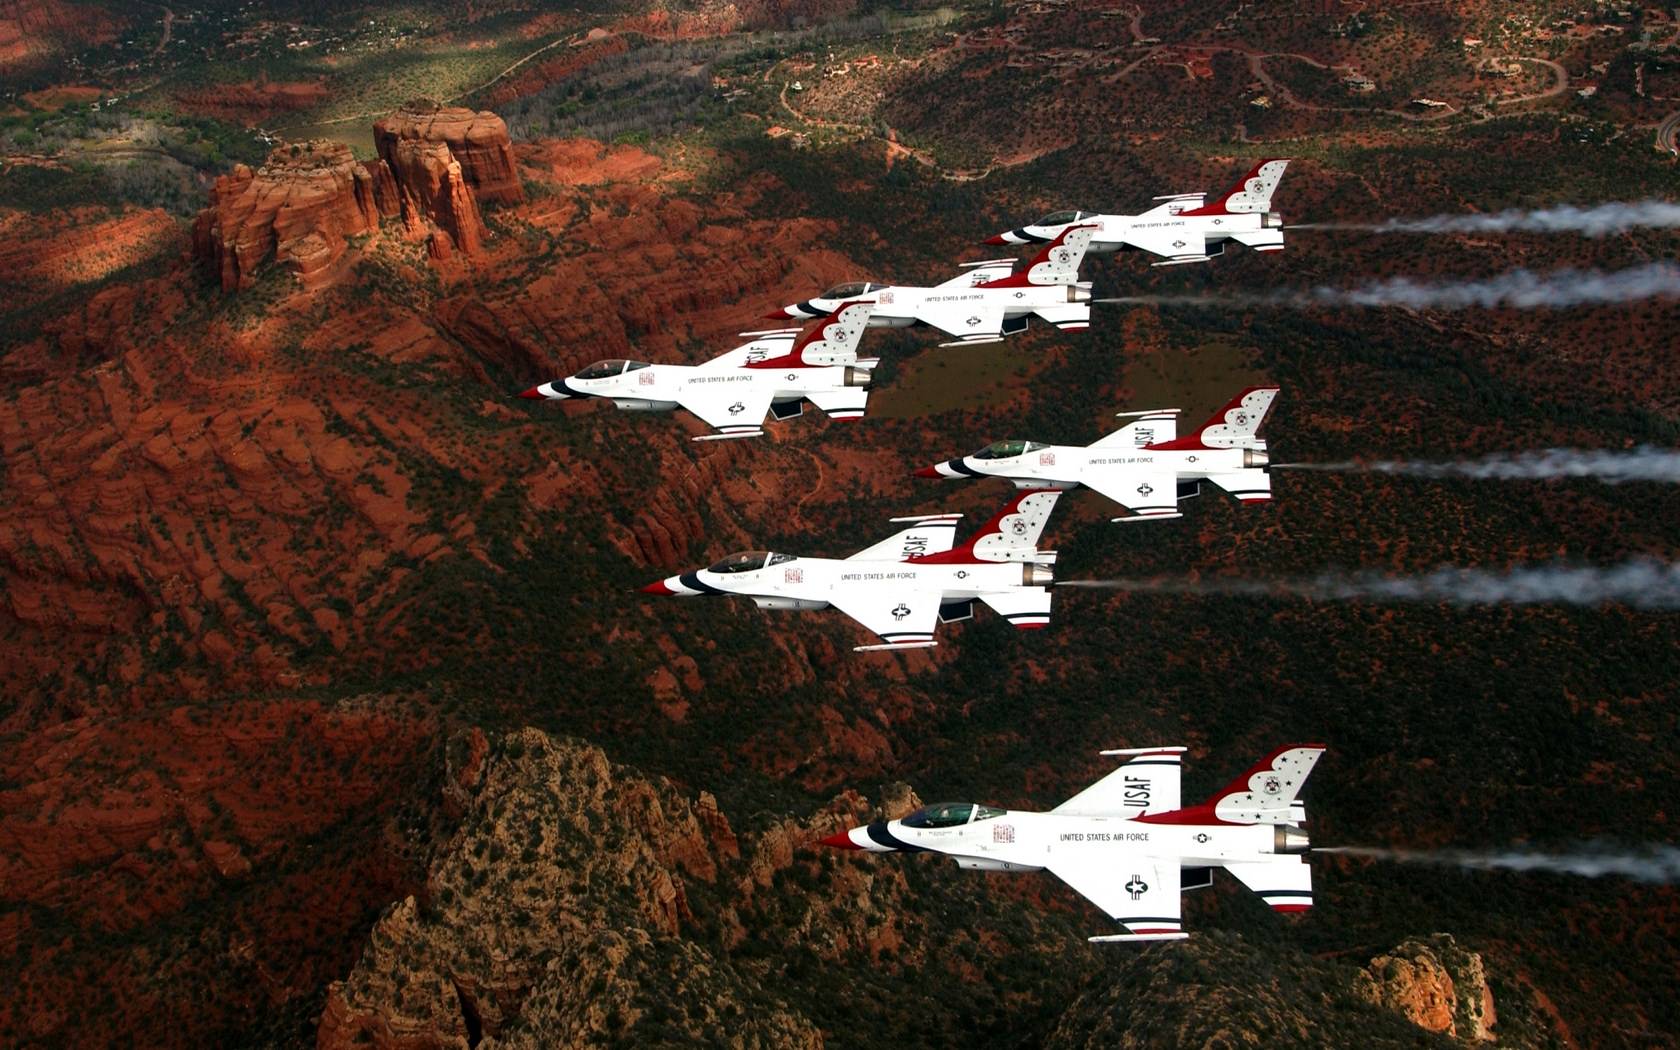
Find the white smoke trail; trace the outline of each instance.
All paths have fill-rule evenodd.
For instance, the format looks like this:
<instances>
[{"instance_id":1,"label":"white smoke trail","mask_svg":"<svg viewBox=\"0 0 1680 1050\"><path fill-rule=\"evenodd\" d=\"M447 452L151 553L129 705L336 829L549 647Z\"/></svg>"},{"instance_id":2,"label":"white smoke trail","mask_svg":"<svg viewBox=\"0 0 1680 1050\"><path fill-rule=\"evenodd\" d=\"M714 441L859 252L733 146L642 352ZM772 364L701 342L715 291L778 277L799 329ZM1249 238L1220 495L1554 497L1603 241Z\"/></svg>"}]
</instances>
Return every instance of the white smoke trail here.
<instances>
[{"instance_id":1,"label":"white smoke trail","mask_svg":"<svg viewBox=\"0 0 1680 1050\"><path fill-rule=\"evenodd\" d=\"M1461 478L1477 480L1547 480L1569 478L1592 478L1610 484L1633 482L1680 483L1680 450L1644 445L1629 450L1553 449L1491 454L1479 459L1436 462L1422 461L1347 461L1323 463L1272 463L1272 469L1291 469L1339 473L1374 473L1431 478Z\"/></svg>"},{"instance_id":2,"label":"white smoke trail","mask_svg":"<svg viewBox=\"0 0 1680 1050\"><path fill-rule=\"evenodd\" d=\"M1291 228L1389 233L1506 233L1577 234L1592 238L1601 238L1643 228L1680 229L1680 203L1657 200L1645 200L1637 202L1612 202L1589 207L1565 205L1542 209L1510 209L1492 213L1447 215L1408 219L1391 219L1381 223L1305 223Z\"/></svg>"},{"instance_id":3,"label":"white smoke trail","mask_svg":"<svg viewBox=\"0 0 1680 1050\"><path fill-rule=\"evenodd\" d=\"M1061 586L1165 594L1297 597L1318 601L1442 602L1457 605L1508 604L1560 604L1590 606L1615 603L1646 610L1680 609L1680 566L1644 558L1608 567L1553 565L1527 566L1500 571L1472 568L1444 567L1420 576L1394 577L1371 573L1326 573L1315 577L1248 580L1167 578L1061 581Z\"/></svg>"},{"instance_id":4,"label":"white smoke trail","mask_svg":"<svg viewBox=\"0 0 1680 1050\"><path fill-rule=\"evenodd\" d=\"M1670 262L1656 262L1617 271L1566 269L1543 273L1518 268L1488 279L1465 281L1428 281L1405 277L1386 278L1352 288L1321 286L1305 291L1262 294L1235 292L1216 295L1156 295L1107 298L1097 302L1152 305L1321 307L1326 306L1360 306L1450 310L1472 308L1561 309L1584 305L1623 303L1658 297L1680 297L1680 265Z\"/></svg>"},{"instance_id":5,"label":"white smoke trail","mask_svg":"<svg viewBox=\"0 0 1680 1050\"><path fill-rule=\"evenodd\" d=\"M1619 876L1642 882L1664 884L1680 883L1680 847L1660 845L1633 852L1598 851L1568 854L1551 854L1526 851L1418 850L1364 847L1338 847L1316 848L1315 852L1333 853L1406 863L1424 864L1481 871L1500 870L1577 875L1587 877Z\"/></svg>"}]
</instances>

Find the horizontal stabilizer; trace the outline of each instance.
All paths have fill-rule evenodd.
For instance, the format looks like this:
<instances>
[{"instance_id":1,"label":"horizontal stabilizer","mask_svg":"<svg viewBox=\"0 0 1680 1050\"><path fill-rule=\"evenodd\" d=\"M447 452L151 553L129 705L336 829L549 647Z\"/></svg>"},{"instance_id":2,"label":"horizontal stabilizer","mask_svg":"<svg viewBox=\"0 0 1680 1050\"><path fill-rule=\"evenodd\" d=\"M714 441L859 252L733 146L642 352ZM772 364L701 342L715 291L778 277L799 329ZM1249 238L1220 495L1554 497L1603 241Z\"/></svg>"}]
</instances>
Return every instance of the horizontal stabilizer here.
<instances>
[{"instance_id":1,"label":"horizontal stabilizer","mask_svg":"<svg viewBox=\"0 0 1680 1050\"><path fill-rule=\"evenodd\" d=\"M832 390L811 392L806 395L806 399L833 419L840 420L857 420L865 414L870 391L863 387L844 387Z\"/></svg>"},{"instance_id":2,"label":"horizontal stabilizer","mask_svg":"<svg viewBox=\"0 0 1680 1050\"><path fill-rule=\"evenodd\" d=\"M1039 629L1049 625L1053 593L1046 587L1023 587L1006 591L980 595L980 599L1011 624L1021 630Z\"/></svg>"},{"instance_id":3,"label":"horizontal stabilizer","mask_svg":"<svg viewBox=\"0 0 1680 1050\"><path fill-rule=\"evenodd\" d=\"M1231 472L1207 475L1207 480L1218 486L1242 502L1262 502L1272 499L1271 474L1263 469L1244 469Z\"/></svg>"},{"instance_id":4,"label":"horizontal stabilizer","mask_svg":"<svg viewBox=\"0 0 1680 1050\"><path fill-rule=\"evenodd\" d=\"M1311 868L1304 858L1297 856L1282 856L1275 861L1226 864L1225 869L1276 911L1291 912L1304 911L1312 906L1313 901Z\"/></svg>"}]
</instances>

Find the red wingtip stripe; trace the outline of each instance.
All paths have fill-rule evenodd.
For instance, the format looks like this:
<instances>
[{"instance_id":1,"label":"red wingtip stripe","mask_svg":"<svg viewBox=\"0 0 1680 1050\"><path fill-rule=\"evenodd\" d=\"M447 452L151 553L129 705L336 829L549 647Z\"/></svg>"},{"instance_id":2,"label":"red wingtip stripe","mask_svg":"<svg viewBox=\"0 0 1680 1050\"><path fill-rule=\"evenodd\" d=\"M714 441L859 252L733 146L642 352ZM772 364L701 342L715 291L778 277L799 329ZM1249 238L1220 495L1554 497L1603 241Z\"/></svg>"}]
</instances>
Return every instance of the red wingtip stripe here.
<instances>
[{"instance_id":1,"label":"red wingtip stripe","mask_svg":"<svg viewBox=\"0 0 1680 1050\"><path fill-rule=\"evenodd\" d=\"M1274 904L1270 906L1276 911L1294 913L1308 911L1312 905L1302 904Z\"/></svg>"}]
</instances>

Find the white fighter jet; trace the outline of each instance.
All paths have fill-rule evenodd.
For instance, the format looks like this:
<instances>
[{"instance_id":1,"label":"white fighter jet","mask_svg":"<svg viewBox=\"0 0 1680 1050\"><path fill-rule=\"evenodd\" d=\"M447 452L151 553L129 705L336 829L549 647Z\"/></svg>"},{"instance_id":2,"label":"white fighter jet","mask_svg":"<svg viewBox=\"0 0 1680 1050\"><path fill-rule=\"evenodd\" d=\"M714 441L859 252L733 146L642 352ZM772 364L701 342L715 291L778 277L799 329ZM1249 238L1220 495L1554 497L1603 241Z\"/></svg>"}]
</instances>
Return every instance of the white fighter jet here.
<instances>
[{"instance_id":1,"label":"white fighter jet","mask_svg":"<svg viewBox=\"0 0 1680 1050\"><path fill-rule=\"evenodd\" d=\"M1125 506L1133 516L1110 519L1119 523L1182 517L1177 504L1200 493L1200 481L1208 480L1245 503L1263 502L1272 498L1266 441L1256 436L1280 388L1270 385L1243 390L1192 435L1176 436L1177 409L1117 414L1136 420L1088 446L1060 446L1025 440L998 441L967 457L946 461L914 471L915 476L934 478L1004 477L1023 488L1069 489L1083 485Z\"/></svg>"},{"instance_id":2,"label":"white fighter jet","mask_svg":"<svg viewBox=\"0 0 1680 1050\"><path fill-rule=\"evenodd\" d=\"M752 341L699 365L668 365L618 359L596 362L571 376L528 389L518 396L539 401L601 396L612 400L621 410L666 411L682 406L718 432L695 437L694 441L761 436L766 410L779 420L800 416L807 400L836 420L861 419L866 409L871 371L879 359L857 357L857 347L875 305L868 302L845 302L820 323L807 328L745 333Z\"/></svg>"},{"instance_id":3,"label":"white fighter jet","mask_svg":"<svg viewBox=\"0 0 1680 1050\"><path fill-rule=\"evenodd\" d=\"M1158 206L1138 215L1111 215L1071 210L1054 212L1035 223L991 237L986 243L997 245L1039 243L1055 240L1064 230L1084 224L1096 227L1088 250L1098 253L1140 249L1165 257L1154 266L1201 262L1223 253L1227 241L1235 241L1259 251L1278 251L1284 248L1282 217L1271 210L1271 199L1290 161L1270 158L1257 164L1242 180L1210 204L1202 193L1157 197Z\"/></svg>"},{"instance_id":4,"label":"white fighter jet","mask_svg":"<svg viewBox=\"0 0 1680 1050\"><path fill-rule=\"evenodd\" d=\"M870 282L853 282L837 286L816 297L786 306L768 315L772 319L800 319L827 316L848 300L866 300L875 303L871 326L907 327L921 322L957 338L944 346L989 342L1026 330L1031 315L1067 331L1090 327L1091 283L1079 281L1078 272L1094 228L1074 226L1060 230L1021 271L1014 271L1014 260L995 260L969 264L966 272L936 287L896 286Z\"/></svg>"},{"instance_id":5,"label":"white fighter jet","mask_svg":"<svg viewBox=\"0 0 1680 1050\"><path fill-rule=\"evenodd\" d=\"M642 587L645 593L680 596L723 595L751 597L760 608L786 610L840 609L881 638L881 644L855 646L856 652L933 647L936 623L971 619L978 599L1019 629L1042 629L1050 620L1053 552L1034 547L1059 497L1058 491L1020 493L964 544L953 546L958 514L940 514L891 519L907 528L845 559L814 558L762 551L737 552L706 568L683 573Z\"/></svg>"},{"instance_id":6,"label":"white fighter jet","mask_svg":"<svg viewBox=\"0 0 1680 1050\"><path fill-rule=\"evenodd\" d=\"M928 805L899 820L871 823L820 840L825 846L874 852L933 852L950 856L964 869L1012 872L1048 870L1119 922L1127 932L1088 938L1094 943L1186 939L1181 920L1181 890L1210 887L1213 868L1222 868L1280 912L1301 912L1313 905L1311 870L1303 855L1309 848L1304 805L1295 798L1325 748L1320 744L1295 744L1278 748L1206 802L1196 806L1180 807L1180 760L1184 747L1108 750L1100 754L1129 758L1119 768L1048 812L1018 811L966 802Z\"/></svg>"}]
</instances>

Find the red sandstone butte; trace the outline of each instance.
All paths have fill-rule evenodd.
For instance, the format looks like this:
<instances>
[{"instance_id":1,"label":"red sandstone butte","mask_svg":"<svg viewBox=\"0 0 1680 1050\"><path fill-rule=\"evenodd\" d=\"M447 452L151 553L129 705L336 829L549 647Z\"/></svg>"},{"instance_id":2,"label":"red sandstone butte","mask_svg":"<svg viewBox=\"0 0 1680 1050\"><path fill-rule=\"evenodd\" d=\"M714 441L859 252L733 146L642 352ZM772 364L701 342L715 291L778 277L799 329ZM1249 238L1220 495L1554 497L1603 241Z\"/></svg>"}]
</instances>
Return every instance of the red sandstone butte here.
<instances>
[{"instance_id":1,"label":"red sandstone butte","mask_svg":"<svg viewBox=\"0 0 1680 1050\"><path fill-rule=\"evenodd\" d=\"M193 254L215 266L225 292L252 285L256 268L270 257L293 268L307 288L329 281L345 252L347 236L376 230L382 218L396 214L399 196L390 172L382 163L371 166L356 161L347 145L330 142L311 142L281 147L255 172L243 164L214 182L209 207L195 218L193 230Z\"/></svg>"},{"instance_id":2,"label":"red sandstone butte","mask_svg":"<svg viewBox=\"0 0 1680 1050\"><path fill-rule=\"evenodd\" d=\"M518 203L525 200L506 125L500 117L490 112L476 112L463 107L447 107L433 100L421 99L408 102L402 108L375 123L374 138L379 155L400 177L399 148L405 143L442 144L460 165L462 177L479 200L489 203Z\"/></svg>"}]
</instances>

